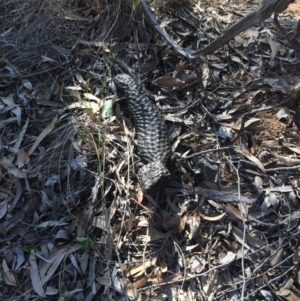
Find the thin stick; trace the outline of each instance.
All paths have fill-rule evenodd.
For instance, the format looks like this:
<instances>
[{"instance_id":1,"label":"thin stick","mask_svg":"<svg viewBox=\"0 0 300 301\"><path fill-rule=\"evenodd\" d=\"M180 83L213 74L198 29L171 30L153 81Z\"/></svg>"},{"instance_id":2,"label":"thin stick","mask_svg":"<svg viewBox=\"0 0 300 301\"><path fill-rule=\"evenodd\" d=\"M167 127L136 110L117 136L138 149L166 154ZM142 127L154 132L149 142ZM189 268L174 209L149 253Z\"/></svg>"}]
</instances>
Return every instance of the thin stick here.
<instances>
[{"instance_id":1,"label":"thin stick","mask_svg":"<svg viewBox=\"0 0 300 301\"><path fill-rule=\"evenodd\" d=\"M0 78L5 78L20 79L24 79L29 77L33 77L46 73L48 73L66 65L70 63L70 60L69 60L65 62L60 64L60 65L53 67L52 68L41 71L34 73L30 73L26 75L11 75L13 74L0 75ZM4 60L3 62L7 63L8 65L12 65L9 62ZM16 67L13 66L14 70Z\"/></svg>"}]
</instances>

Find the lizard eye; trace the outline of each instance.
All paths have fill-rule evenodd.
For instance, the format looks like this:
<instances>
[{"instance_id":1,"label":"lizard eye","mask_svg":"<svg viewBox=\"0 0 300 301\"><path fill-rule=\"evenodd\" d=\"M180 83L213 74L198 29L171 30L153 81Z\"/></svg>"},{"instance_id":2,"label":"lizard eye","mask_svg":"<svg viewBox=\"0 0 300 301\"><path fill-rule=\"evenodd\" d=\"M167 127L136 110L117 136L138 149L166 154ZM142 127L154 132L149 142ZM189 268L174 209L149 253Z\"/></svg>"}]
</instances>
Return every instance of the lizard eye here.
<instances>
[{"instance_id":1,"label":"lizard eye","mask_svg":"<svg viewBox=\"0 0 300 301\"><path fill-rule=\"evenodd\" d=\"M136 164L137 168L142 168L145 164L144 163L140 161L141 162L139 162Z\"/></svg>"}]
</instances>

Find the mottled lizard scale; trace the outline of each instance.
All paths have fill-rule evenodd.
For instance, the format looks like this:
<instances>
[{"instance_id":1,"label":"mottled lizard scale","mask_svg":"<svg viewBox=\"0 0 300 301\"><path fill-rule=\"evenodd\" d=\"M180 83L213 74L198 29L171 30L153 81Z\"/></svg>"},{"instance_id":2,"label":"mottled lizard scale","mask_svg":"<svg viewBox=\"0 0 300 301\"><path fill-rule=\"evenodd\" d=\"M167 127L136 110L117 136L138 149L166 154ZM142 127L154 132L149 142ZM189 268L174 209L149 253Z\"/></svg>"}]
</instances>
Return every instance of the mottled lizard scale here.
<instances>
[{"instance_id":1,"label":"mottled lizard scale","mask_svg":"<svg viewBox=\"0 0 300 301\"><path fill-rule=\"evenodd\" d=\"M156 161L166 162L170 153L170 143L167 135L167 131L163 117L159 110L141 86L136 83L132 78L122 73L114 78L117 88L121 90L125 95L128 108L132 116L138 140L139 153L141 160L145 163Z\"/></svg>"},{"instance_id":2,"label":"mottled lizard scale","mask_svg":"<svg viewBox=\"0 0 300 301\"><path fill-rule=\"evenodd\" d=\"M167 131L163 116L155 104L149 97L147 93L142 86L138 85L130 76L123 74L115 76L114 81L118 90L124 94L129 111L132 116L133 121L137 136L137 140L140 158L142 162L146 164L151 163L151 169L146 167L139 172L139 179L148 182L146 183L141 183L145 190L150 190L157 186L163 186L164 182L159 185L155 182L161 182L165 181L166 173L169 173L165 166L171 153L170 142L168 138ZM149 173L148 177L144 174L140 174L144 172ZM151 175L153 175L153 184L151 181ZM161 172L161 180L159 177Z\"/></svg>"}]
</instances>

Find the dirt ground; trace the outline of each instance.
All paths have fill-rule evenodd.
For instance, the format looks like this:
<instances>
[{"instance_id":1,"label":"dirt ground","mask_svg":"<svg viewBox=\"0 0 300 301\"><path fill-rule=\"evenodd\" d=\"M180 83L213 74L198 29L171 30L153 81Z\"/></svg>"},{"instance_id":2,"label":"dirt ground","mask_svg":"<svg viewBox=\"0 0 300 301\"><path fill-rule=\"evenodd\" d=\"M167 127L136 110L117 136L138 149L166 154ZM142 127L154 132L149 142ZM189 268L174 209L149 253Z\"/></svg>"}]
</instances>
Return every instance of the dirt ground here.
<instances>
[{"instance_id":1,"label":"dirt ground","mask_svg":"<svg viewBox=\"0 0 300 301\"><path fill-rule=\"evenodd\" d=\"M299 14L299 18L300 16L300 0L296 0L295 2L290 4L287 10L287 12L291 12L297 14Z\"/></svg>"}]
</instances>

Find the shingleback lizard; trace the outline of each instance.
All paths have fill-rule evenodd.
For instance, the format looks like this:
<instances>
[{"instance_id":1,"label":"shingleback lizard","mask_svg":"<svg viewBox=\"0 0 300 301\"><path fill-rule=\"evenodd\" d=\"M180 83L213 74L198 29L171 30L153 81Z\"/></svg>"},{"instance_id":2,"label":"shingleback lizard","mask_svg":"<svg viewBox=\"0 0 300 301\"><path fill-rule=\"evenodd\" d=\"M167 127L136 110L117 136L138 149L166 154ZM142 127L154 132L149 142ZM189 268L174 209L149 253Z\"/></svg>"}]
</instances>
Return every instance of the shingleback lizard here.
<instances>
[{"instance_id":1,"label":"shingleback lizard","mask_svg":"<svg viewBox=\"0 0 300 301\"><path fill-rule=\"evenodd\" d=\"M113 80L119 93L125 97L125 102L132 117L137 137L137 142L140 159L144 165L138 170L138 180L143 189L147 193L151 193L159 190L165 187L170 182L170 173L166 165L171 154L171 147L164 119L161 113L153 101L149 97L146 90L141 85L137 84L135 80L126 74L118 74Z\"/></svg>"}]
</instances>

